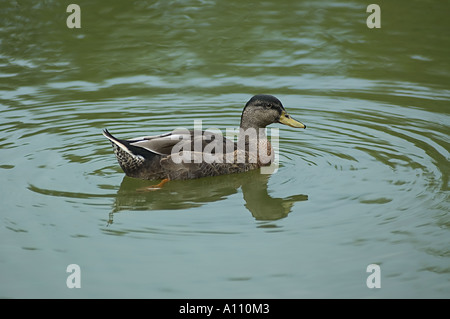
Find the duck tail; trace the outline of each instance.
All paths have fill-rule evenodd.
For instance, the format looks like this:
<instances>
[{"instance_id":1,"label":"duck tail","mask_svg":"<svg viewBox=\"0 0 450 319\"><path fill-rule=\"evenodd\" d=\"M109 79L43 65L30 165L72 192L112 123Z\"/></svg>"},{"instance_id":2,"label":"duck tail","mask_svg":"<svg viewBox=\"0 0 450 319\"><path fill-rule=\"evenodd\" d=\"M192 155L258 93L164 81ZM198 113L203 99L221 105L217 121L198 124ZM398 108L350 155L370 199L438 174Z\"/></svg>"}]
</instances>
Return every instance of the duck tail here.
<instances>
[{"instance_id":1,"label":"duck tail","mask_svg":"<svg viewBox=\"0 0 450 319\"><path fill-rule=\"evenodd\" d=\"M117 156L119 152L120 153L125 153L135 158L151 160L156 156L158 156L158 154L150 150L139 146L133 145L133 142L135 142L138 140L125 140L119 139L115 137L106 129L103 130L103 135L112 143Z\"/></svg>"},{"instance_id":2,"label":"duck tail","mask_svg":"<svg viewBox=\"0 0 450 319\"><path fill-rule=\"evenodd\" d=\"M132 156L134 156L136 155L130 150L130 146L128 142L127 141L118 139L111 134L107 129L104 129L103 131L103 135L112 143L115 148L119 148L123 151L127 153Z\"/></svg>"}]
</instances>

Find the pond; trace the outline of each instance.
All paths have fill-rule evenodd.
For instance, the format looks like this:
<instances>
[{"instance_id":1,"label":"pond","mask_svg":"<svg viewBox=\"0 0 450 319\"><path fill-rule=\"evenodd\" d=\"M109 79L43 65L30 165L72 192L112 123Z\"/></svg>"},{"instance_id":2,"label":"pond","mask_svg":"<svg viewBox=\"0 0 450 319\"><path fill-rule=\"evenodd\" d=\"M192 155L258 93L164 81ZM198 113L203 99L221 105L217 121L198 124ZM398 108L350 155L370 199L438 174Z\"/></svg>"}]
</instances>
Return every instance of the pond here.
<instances>
[{"instance_id":1,"label":"pond","mask_svg":"<svg viewBox=\"0 0 450 319\"><path fill-rule=\"evenodd\" d=\"M0 113L0 177L1 181L0 288L1 298L450 298L449 176L450 172L450 51L448 2L401 1L379 1L381 28L368 28L366 5L358 1L172 1L107 2L79 1L81 28L67 28L67 4L54 0L32 4L15 1L0 4ZM156 182L126 177L101 131L106 128L120 139L165 133L177 128L193 128L196 121L201 121L203 128L237 129L244 104L255 94L270 94L279 98L290 115L308 126L303 130L273 123L268 129L279 134L277 149L279 168L270 175L257 171L168 183L156 191L142 192L138 190ZM71 282L80 284L80 288L69 288ZM72 273L68 265L80 267ZM370 265L379 266L372 274ZM372 278L379 288L370 285Z\"/></svg>"}]
</instances>

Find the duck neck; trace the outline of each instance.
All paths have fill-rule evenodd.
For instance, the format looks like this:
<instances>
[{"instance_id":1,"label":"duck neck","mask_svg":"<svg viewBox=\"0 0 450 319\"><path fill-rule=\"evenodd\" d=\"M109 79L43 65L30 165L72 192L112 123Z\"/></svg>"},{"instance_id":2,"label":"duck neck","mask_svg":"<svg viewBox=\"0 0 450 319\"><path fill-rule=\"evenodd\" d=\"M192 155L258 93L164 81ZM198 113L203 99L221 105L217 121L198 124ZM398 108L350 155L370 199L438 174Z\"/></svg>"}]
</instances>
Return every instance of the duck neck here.
<instances>
[{"instance_id":1,"label":"duck neck","mask_svg":"<svg viewBox=\"0 0 450 319\"><path fill-rule=\"evenodd\" d=\"M273 159L273 151L272 146L266 135L266 129L264 128L248 126L241 126L238 138L238 148L247 152L254 158L256 158L259 166L269 165Z\"/></svg>"},{"instance_id":2,"label":"duck neck","mask_svg":"<svg viewBox=\"0 0 450 319\"><path fill-rule=\"evenodd\" d=\"M238 138L238 142L245 143L246 145L253 141L266 140L267 140L266 131L265 127L263 128L257 127L259 126L243 125L241 124Z\"/></svg>"}]
</instances>

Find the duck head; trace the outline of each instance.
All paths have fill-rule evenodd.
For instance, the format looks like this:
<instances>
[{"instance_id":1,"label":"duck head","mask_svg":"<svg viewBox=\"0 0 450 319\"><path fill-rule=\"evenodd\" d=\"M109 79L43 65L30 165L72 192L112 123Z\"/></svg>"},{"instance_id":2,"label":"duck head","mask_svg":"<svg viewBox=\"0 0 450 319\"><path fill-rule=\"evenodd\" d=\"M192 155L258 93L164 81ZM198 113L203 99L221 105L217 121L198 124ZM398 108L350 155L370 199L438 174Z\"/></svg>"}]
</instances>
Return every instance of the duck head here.
<instances>
[{"instance_id":1,"label":"duck head","mask_svg":"<svg viewBox=\"0 0 450 319\"><path fill-rule=\"evenodd\" d=\"M275 97L271 95L255 95L246 103L241 116L241 123L240 127L243 129L254 128L256 129L263 128L273 123L279 123L296 128L306 128L306 125L294 119L288 114L280 101Z\"/></svg>"}]
</instances>

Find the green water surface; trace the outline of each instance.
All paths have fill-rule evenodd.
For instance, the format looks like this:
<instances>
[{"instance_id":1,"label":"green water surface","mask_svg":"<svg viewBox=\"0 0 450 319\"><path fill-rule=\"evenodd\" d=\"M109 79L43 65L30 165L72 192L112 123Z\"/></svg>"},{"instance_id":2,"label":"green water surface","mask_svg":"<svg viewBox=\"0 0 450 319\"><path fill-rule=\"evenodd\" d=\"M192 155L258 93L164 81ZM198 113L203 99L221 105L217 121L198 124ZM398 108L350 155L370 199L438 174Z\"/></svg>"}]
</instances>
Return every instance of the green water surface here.
<instances>
[{"instance_id":1,"label":"green water surface","mask_svg":"<svg viewBox=\"0 0 450 319\"><path fill-rule=\"evenodd\" d=\"M450 298L449 176L450 172L450 32L449 1L378 1L381 11L381 28L368 28L365 1L252 1L189 0L139 1L75 1L81 7L81 28L67 28L67 1L16 1L0 3L0 297L7 298ZM138 189L155 183L125 177L115 158L110 143L100 134L105 127L122 139L163 133L179 127L193 128L195 120L202 120L203 128L231 129L238 127L242 108L253 94L275 94L291 115L308 126L306 131L276 124L270 127L279 129L279 169L271 175L254 172L194 180L169 182L161 190L139 193ZM369 264L381 266L381 288L367 288ZM79 264L81 288L67 288L69 264Z\"/></svg>"}]
</instances>

